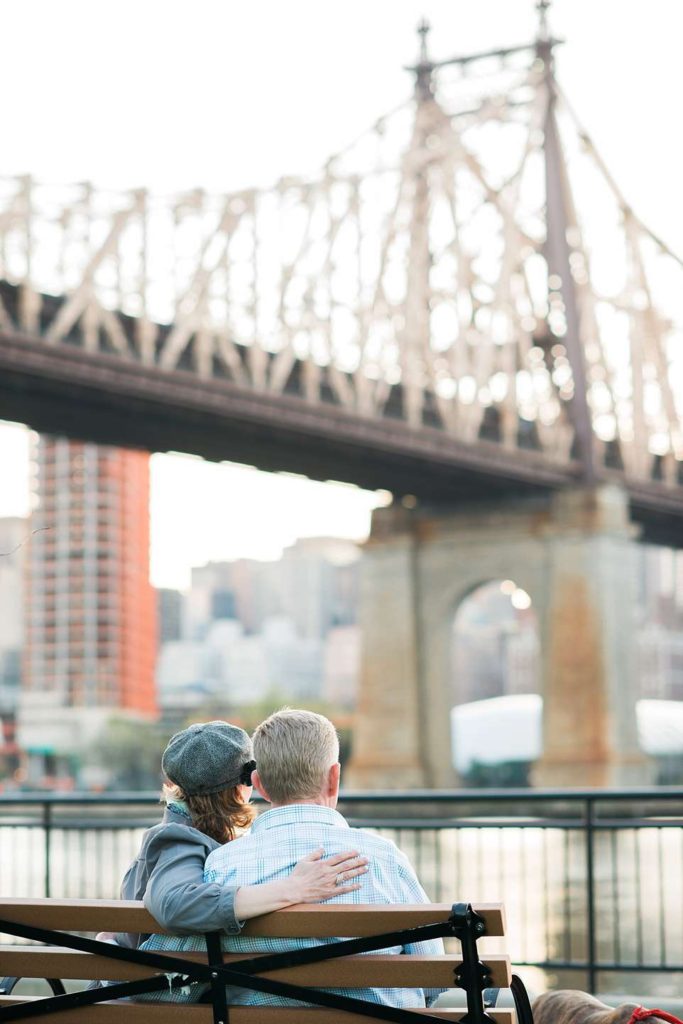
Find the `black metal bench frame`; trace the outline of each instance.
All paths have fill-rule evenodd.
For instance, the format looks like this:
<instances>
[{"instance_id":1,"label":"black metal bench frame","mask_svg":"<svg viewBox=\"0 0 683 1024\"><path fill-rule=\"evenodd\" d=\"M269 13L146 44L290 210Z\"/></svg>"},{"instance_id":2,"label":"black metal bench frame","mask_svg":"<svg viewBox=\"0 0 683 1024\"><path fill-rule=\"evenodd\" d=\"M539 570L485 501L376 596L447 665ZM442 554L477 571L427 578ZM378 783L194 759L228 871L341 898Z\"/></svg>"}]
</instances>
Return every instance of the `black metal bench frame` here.
<instances>
[{"instance_id":1,"label":"black metal bench frame","mask_svg":"<svg viewBox=\"0 0 683 1024\"><path fill-rule=\"evenodd\" d=\"M257 976L263 972L319 962L344 956L372 952L394 945L403 945L436 938L456 937L462 945L462 962L454 972L454 985L466 991L467 1010L460 1024L496 1024L485 1011L483 992L491 982L486 966L478 959L477 940L486 934L485 921L468 903L453 904L451 915L443 922L360 938L349 939L293 951L249 957L227 966L222 961L221 931L205 935L208 963L204 964L159 952L128 948L55 930L0 919L0 931L23 938L157 969L163 973L151 978L113 984L68 994L57 979L46 979L55 994L27 1003L0 1007L0 1023L31 1019L64 1009L71 1009L197 983L209 984L214 1024L229 1024L226 986L232 985L325 1007L364 1015L369 1019L390 1021L396 1024L416 1024L416 1020L439 1024L439 1018L422 1012L417 1019L414 1011ZM513 975L512 991L519 1024L533 1024L530 1005L523 982ZM0 989L8 995L19 979L0 980Z\"/></svg>"}]
</instances>

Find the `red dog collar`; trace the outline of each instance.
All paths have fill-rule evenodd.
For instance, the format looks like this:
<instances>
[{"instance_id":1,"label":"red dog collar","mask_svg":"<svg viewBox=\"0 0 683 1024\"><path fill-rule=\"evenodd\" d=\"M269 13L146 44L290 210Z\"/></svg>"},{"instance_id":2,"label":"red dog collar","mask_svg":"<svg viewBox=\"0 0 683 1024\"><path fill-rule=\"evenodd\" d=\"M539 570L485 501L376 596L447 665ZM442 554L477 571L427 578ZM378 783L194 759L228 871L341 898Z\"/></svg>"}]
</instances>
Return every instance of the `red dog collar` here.
<instances>
[{"instance_id":1,"label":"red dog collar","mask_svg":"<svg viewBox=\"0 0 683 1024\"><path fill-rule=\"evenodd\" d=\"M683 1024L680 1018L660 1009L648 1009L642 1006L638 1006L633 1012L629 1020L628 1024L636 1024L641 1021L645 1020L649 1018L656 1017L668 1022L668 1024Z\"/></svg>"}]
</instances>

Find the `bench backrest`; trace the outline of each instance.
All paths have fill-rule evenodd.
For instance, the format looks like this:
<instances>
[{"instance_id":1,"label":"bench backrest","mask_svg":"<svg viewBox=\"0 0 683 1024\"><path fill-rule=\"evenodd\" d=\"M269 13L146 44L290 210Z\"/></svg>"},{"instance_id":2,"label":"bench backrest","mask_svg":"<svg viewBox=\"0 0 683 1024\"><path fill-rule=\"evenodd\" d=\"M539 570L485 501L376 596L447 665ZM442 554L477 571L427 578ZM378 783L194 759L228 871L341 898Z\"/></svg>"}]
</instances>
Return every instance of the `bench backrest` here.
<instances>
[{"instance_id":1,"label":"bench backrest","mask_svg":"<svg viewBox=\"0 0 683 1024\"><path fill-rule=\"evenodd\" d=\"M334 987L356 989L372 987L455 988L455 974L463 969L462 950L432 957L362 953L266 971L261 977L315 989ZM300 905L247 922L244 935L290 938L364 938L421 926L442 924L451 916L451 905L377 906L327 904L323 906ZM37 928L60 932L95 933L102 931L165 934L141 903L120 901L0 899L0 922L13 922L17 930ZM46 945L0 945L0 976L92 981L133 982L161 975L162 968L111 958L111 947L97 945L97 952L63 948L57 935ZM64 1009L45 1018L63 1024L147 1024L184 1018L187 1024L209 1024L217 1018L211 1005L107 1002L80 1008ZM302 1024L353 1024L369 1018L332 1008L305 1009L290 1007L231 1007L229 1024ZM510 987L511 973L509 958L502 953L480 954L488 972L487 987ZM474 907L484 926L484 938L504 936L504 909L496 903ZM171 973L179 957L198 965L207 965L207 953L164 953L165 970ZM11 1012L8 1007L19 1004L30 1005L31 999L12 994L0 996L0 1024ZM222 963L229 967L251 958L250 954L222 953ZM498 1024L513 1024L514 1010L489 1011ZM457 1021L464 1011L431 1011L429 1015Z\"/></svg>"}]
</instances>

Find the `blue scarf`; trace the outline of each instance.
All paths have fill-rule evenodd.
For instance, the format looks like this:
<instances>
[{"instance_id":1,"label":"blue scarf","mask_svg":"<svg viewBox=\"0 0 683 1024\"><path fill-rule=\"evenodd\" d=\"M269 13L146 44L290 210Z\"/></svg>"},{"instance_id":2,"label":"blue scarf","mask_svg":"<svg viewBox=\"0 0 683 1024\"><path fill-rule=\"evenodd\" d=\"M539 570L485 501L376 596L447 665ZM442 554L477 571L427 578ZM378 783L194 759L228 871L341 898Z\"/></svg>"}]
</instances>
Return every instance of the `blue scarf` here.
<instances>
[{"instance_id":1,"label":"blue scarf","mask_svg":"<svg viewBox=\"0 0 683 1024\"><path fill-rule=\"evenodd\" d=\"M186 803L183 801L177 800L173 800L167 803L168 809L179 815L191 820L191 815Z\"/></svg>"}]
</instances>

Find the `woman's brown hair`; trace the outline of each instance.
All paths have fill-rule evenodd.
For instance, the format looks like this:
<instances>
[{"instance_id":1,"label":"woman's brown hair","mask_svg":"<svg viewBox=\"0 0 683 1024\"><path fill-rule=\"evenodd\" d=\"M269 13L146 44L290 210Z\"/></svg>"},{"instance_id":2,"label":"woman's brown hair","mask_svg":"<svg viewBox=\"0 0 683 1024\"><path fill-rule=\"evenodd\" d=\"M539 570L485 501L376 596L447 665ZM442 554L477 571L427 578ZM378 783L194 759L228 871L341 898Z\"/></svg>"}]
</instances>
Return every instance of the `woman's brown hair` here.
<instances>
[{"instance_id":1,"label":"woman's brown hair","mask_svg":"<svg viewBox=\"0 0 683 1024\"><path fill-rule=\"evenodd\" d=\"M167 803L176 800L184 801L190 814L193 827L222 844L230 842L250 826L257 813L253 806L240 800L237 786L215 793L186 796L177 785L164 785L164 798Z\"/></svg>"}]
</instances>

